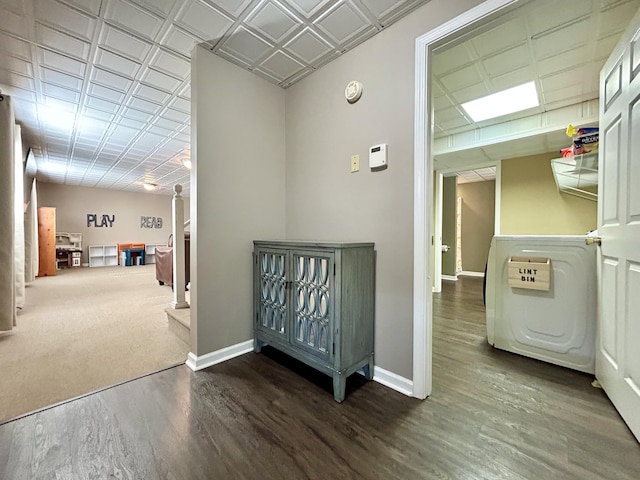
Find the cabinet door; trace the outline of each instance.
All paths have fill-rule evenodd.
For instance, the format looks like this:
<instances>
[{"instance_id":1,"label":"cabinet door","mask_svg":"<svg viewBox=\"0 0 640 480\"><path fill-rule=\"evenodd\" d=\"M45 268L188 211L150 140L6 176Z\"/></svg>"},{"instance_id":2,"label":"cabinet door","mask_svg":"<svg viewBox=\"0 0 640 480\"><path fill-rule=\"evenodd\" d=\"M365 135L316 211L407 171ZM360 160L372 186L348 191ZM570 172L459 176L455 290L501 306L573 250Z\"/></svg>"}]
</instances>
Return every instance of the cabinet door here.
<instances>
[{"instance_id":1,"label":"cabinet door","mask_svg":"<svg viewBox=\"0 0 640 480\"><path fill-rule=\"evenodd\" d=\"M292 260L293 266L293 305L294 305L291 343L296 347L303 349L326 360L333 359L333 309L334 257L333 253L294 251Z\"/></svg>"},{"instance_id":2,"label":"cabinet door","mask_svg":"<svg viewBox=\"0 0 640 480\"><path fill-rule=\"evenodd\" d=\"M287 251L262 249L257 252L258 285L256 285L258 294L257 303L257 328L268 333L282 338L288 341L289 337L288 305L290 300L287 290L287 279L291 277L288 272L290 260Z\"/></svg>"}]
</instances>

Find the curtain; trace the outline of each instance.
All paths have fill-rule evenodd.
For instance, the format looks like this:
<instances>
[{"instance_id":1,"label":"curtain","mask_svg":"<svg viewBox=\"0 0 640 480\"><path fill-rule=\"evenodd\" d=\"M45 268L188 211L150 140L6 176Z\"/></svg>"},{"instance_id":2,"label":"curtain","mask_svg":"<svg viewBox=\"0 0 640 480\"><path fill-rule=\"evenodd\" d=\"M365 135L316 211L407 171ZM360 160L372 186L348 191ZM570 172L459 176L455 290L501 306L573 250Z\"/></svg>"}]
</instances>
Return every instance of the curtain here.
<instances>
[{"instance_id":1,"label":"curtain","mask_svg":"<svg viewBox=\"0 0 640 480\"><path fill-rule=\"evenodd\" d=\"M24 201L24 164L22 152L22 146L21 127L18 125L14 125L14 159L15 163L14 200L15 223L14 224L14 248L15 270L15 308L22 309L25 304L25 248L24 225L25 202ZM14 316L14 327L16 323L16 319Z\"/></svg>"},{"instance_id":2,"label":"curtain","mask_svg":"<svg viewBox=\"0 0 640 480\"><path fill-rule=\"evenodd\" d=\"M37 210L38 204L37 200L36 179L32 178L31 184L29 200L25 214L25 282L29 283L34 281L38 272L39 259L38 254L38 227Z\"/></svg>"},{"instance_id":3,"label":"curtain","mask_svg":"<svg viewBox=\"0 0 640 480\"><path fill-rule=\"evenodd\" d=\"M10 97L0 94L0 143L0 168L3 173L0 177L0 321L0 331L7 331L12 330L16 314L15 301L15 263L14 259L15 213L15 191L14 187L15 177L14 130L15 120Z\"/></svg>"}]
</instances>

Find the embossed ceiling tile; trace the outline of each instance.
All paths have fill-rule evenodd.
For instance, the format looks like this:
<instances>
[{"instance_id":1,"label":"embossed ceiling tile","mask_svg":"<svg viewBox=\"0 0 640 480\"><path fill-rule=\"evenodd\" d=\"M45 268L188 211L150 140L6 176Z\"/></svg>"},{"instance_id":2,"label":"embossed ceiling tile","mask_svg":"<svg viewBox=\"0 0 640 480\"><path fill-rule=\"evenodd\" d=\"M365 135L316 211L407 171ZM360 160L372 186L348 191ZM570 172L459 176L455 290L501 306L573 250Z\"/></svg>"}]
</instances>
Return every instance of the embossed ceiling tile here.
<instances>
[{"instance_id":1,"label":"embossed ceiling tile","mask_svg":"<svg viewBox=\"0 0 640 480\"><path fill-rule=\"evenodd\" d=\"M606 38L602 38L595 42L595 52L594 57L600 59L606 59L609 55L615 46L618 40L618 36L611 36Z\"/></svg>"},{"instance_id":2,"label":"embossed ceiling tile","mask_svg":"<svg viewBox=\"0 0 640 480\"><path fill-rule=\"evenodd\" d=\"M170 103L169 106L170 106L174 108L183 112L190 113L190 101L179 97L175 97Z\"/></svg>"},{"instance_id":3,"label":"embossed ceiling tile","mask_svg":"<svg viewBox=\"0 0 640 480\"><path fill-rule=\"evenodd\" d=\"M223 45L221 49L232 56L242 58L246 63L254 64L268 52L273 46L266 41L260 38L255 34L241 25L229 38Z\"/></svg>"},{"instance_id":4,"label":"embossed ceiling tile","mask_svg":"<svg viewBox=\"0 0 640 480\"><path fill-rule=\"evenodd\" d=\"M119 120L119 124L122 125L140 130L142 130L147 126L146 122L144 122L125 117L123 117Z\"/></svg>"},{"instance_id":5,"label":"embossed ceiling tile","mask_svg":"<svg viewBox=\"0 0 640 480\"><path fill-rule=\"evenodd\" d=\"M86 63L71 58L43 48L38 48L38 54L39 60L42 65L68 73L75 76L84 77L86 68Z\"/></svg>"},{"instance_id":6,"label":"embossed ceiling tile","mask_svg":"<svg viewBox=\"0 0 640 480\"><path fill-rule=\"evenodd\" d=\"M108 0L105 12L105 18L113 23L117 24L138 35L151 40L155 40L162 27L163 19L152 13L136 5L130 4L123 1L112 0Z\"/></svg>"},{"instance_id":7,"label":"embossed ceiling tile","mask_svg":"<svg viewBox=\"0 0 640 480\"><path fill-rule=\"evenodd\" d=\"M618 4L602 11L598 17L598 39L616 33L621 33L626 27L629 21L634 15L637 10L637 4L634 2L619 2Z\"/></svg>"},{"instance_id":8,"label":"embossed ceiling tile","mask_svg":"<svg viewBox=\"0 0 640 480\"><path fill-rule=\"evenodd\" d=\"M486 58L481 62L487 75L490 77L494 77L505 73L510 70L528 65L533 61L530 55L528 46L525 44L521 44L515 47Z\"/></svg>"},{"instance_id":9,"label":"embossed ceiling tile","mask_svg":"<svg viewBox=\"0 0 640 480\"><path fill-rule=\"evenodd\" d=\"M152 125L146 130L150 133L155 134L162 137L162 138L166 138L172 134L172 130L156 125Z\"/></svg>"},{"instance_id":10,"label":"embossed ceiling tile","mask_svg":"<svg viewBox=\"0 0 640 480\"><path fill-rule=\"evenodd\" d=\"M591 2L578 1L564 2L559 2L555 0L537 0L535 7L527 10L526 19L529 26L528 33L533 36L544 35L547 33L561 30L571 24L577 19L590 15L592 6Z\"/></svg>"},{"instance_id":11,"label":"embossed ceiling tile","mask_svg":"<svg viewBox=\"0 0 640 480\"><path fill-rule=\"evenodd\" d=\"M474 84L467 87L461 88L451 93L451 95L457 103L462 103L480 98L496 91L489 91L484 81Z\"/></svg>"},{"instance_id":12,"label":"embossed ceiling tile","mask_svg":"<svg viewBox=\"0 0 640 480\"><path fill-rule=\"evenodd\" d=\"M35 16L40 22L55 26L75 35L87 40L91 40L96 26L96 19L60 3L49 0L39 0L35 2Z\"/></svg>"},{"instance_id":13,"label":"embossed ceiling tile","mask_svg":"<svg viewBox=\"0 0 640 480\"><path fill-rule=\"evenodd\" d=\"M334 7L325 13L316 23L317 27L321 30L337 43L342 44L352 40L352 39L371 26L367 19L352 4L347 1L341 1Z\"/></svg>"},{"instance_id":14,"label":"embossed ceiling tile","mask_svg":"<svg viewBox=\"0 0 640 480\"><path fill-rule=\"evenodd\" d=\"M197 36L208 41L212 40L215 44L231 26L235 21L211 5L205 4L199 1L186 2L174 21L175 24L180 26Z\"/></svg>"},{"instance_id":15,"label":"embossed ceiling tile","mask_svg":"<svg viewBox=\"0 0 640 480\"><path fill-rule=\"evenodd\" d=\"M27 91L35 92L35 83L33 78L27 77L5 70L0 70L0 83L3 87L3 93L10 94L6 87L14 88Z\"/></svg>"},{"instance_id":16,"label":"embossed ceiling tile","mask_svg":"<svg viewBox=\"0 0 640 480\"><path fill-rule=\"evenodd\" d=\"M218 50L215 54L235 64L247 69L253 69L252 65L243 59L230 53L226 52L223 50Z\"/></svg>"},{"instance_id":17,"label":"embossed ceiling tile","mask_svg":"<svg viewBox=\"0 0 640 480\"><path fill-rule=\"evenodd\" d=\"M289 86L307 76L313 72L314 70L311 68L306 68L303 70L298 72L294 75L286 79L286 81L282 83L282 87L285 88Z\"/></svg>"},{"instance_id":18,"label":"embossed ceiling tile","mask_svg":"<svg viewBox=\"0 0 640 480\"><path fill-rule=\"evenodd\" d=\"M113 145L120 146L126 146L137 136L139 132L137 129L119 125L111 131L110 141Z\"/></svg>"},{"instance_id":19,"label":"embossed ceiling tile","mask_svg":"<svg viewBox=\"0 0 640 480\"><path fill-rule=\"evenodd\" d=\"M542 59L562 53L571 54L572 50L584 44L586 39L590 35L589 22L585 20L573 24L567 25L560 29L546 33L541 36L533 36L533 45L536 57Z\"/></svg>"},{"instance_id":20,"label":"embossed ceiling tile","mask_svg":"<svg viewBox=\"0 0 640 480\"><path fill-rule=\"evenodd\" d=\"M50 49L55 50L63 54L77 58L84 61L88 61L91 44L87 42L66 34L58 30L53 29L42 24L36 22L36 36L38 44L45 46Z\"/></svg>"},{"instance_id":21,"label":"embossed ceiling tile","mask_svg":"<svg viewBox=\"0 0 640 480\"><path fill-rule=\"evenodd\" d=\"M27 38L26 34L29 30L29 22L25 16L19 14L0 7L0 30L4 30L22 38Z\"/></svg>"},{"instance_id":22,"label":"embossed ceiling tile","mask_svg":"<svg viewBox=\"0 0 640 480\"><path fill-rule=\"evenodd\" d=\"M308 27L295 37L285 45L285 49L289 51L303 60L308 63L311 64L319 58L328 53L333 49L333 47L312 30Z\"/></svg>"},{"instance_id":23,"label":"embossed ceiling tile","mask_svg":"<svg viewBox=\"0 0 640 480\"><path fill-rule=\"evenodd\" d=\"M507 46L515 45L528 41L526 21L523 17L516 17L508 22L495 27L488 32L482 33L470 40L470 43L478 54L482 57L491 55L502 50Z\"/></svg>"},{"instance_id":24,"label":"embossed ceiling tile","mask_svg":"<svg viewBox=\"0 0 640 480\"><path fill-rule=\"evenodd\" d=\"M92 81L103 85L126 93L130 89L133 84L133 82L129 79L120 75L98 68L94 68L91 75Z\"/></svg>"},{"instance_id":25,"label":"embossed ceiling tile","mask_svg":"<svg viewBox=\"0 0 640 480\"><path fill-rule=\"evenodd\" d=\"M83 10L88 13L94 16L98 16L100 12L100 8L103 0L66 0L66 2L71 4L77 8Z\"/></svg>"},{"instance_id":26,"label":"embossed ceiling tile","mask_svg":"<svg viewBox=\"0 0 640 480\"><path fill-rule=\"evenodd\" d=\"M203 43L203 40L171 24L166 34L160 43L166 47L190 59L192 49L198 44Z\"/></svg>"},{"instance_id":27,"label":"embossed ceiling tile","mask_svg":"<svg viewBox=\"0 0 640 480\"><path fill-rule=\"evenodd\" d=\"M113 114L117 112L120 108L120 104L115 103L89 96L88 95L85 104L90 109L99 110L108 113Z\"/></svg>"},{"instance_id":28,"label":"embossed ceiling tile","mask_svg":"<svg viewBox=\"0 0 640 480\"><path fill-rule=\"evenodd\" d=\"M438 52L433 57L432 65L435 75L439 76L458 69L466 65L470 64L474 61L474 57L465 44L461 44L450 48L443 52L442 53Z\"/></svg>"},{"instance_id":29,"label":"embossed ceiling tile","mask_svg":"<svg viewBox=\"0 0 640 480\"><path fill-rule=\"evenodd\" d=\"M183 98L187 100L190 100L191 92L191 88L190 83L187 83L183 88L178 94L181 98Z\"/></svg>"},{"instance_id":30,"label":"embossed ceiling tile","mask_svg":"<svg viewBox=\"0 0 640 480\"><path fill-rule=\"evenodd\" d=\"M302 21L280 4L268 0L264 0L254 9L244 22L275 42L280 42L302 25Z\"/></svg>"},{"instance_id":31,"label":"embossed ceiling tile","mask_svg":"<svg viewBox=\"0 0 640 480\"><path fill-rule=\"evenodd\" d=\"M174 131L182 126L182 124L178 122L176 122L167 118L162 118L162 117L157 119L154 123L154 125L164 128L171 131Z\"/></svg>"},{"instance_id":32,"label":"embossed ceiling tile","mask_svg":"<svg viewBox=\"0 0 640 480\"><path fill-rule=\"evenodd\" d=\"M331 1L329 0L296 0L291 4L295 8L307 18L310 18Z\"/></svg>"},{"instance_id":33,"label":"embossed ceiling tile","mask_svg":"<svg viewBox=\"0 0 640 480\"><path fill-rule=\"evenodd\" d=\"M144 71L141 77L141 81L144 83L165 91L169 92L173 92L177 90L181 84L181 81L173 77L171 77L158 71L152 69L148 69Z\"/></svg>"},{"instance_id":34,"label":"embossed ceiling tile","mask_svg":"<svg viewBox=\"0 0 640 480\"><path fill-rule=\"evenodd\" d=\"M168 75L173 76L182 80L186 79L190 74L190 62L174 54L158 48L150 62L150 66Z\"/></svg>"},{"instance_id":35,"label":"embossed ceiling tile","mask_svg":"<svg viewBox=\"0 0 640 480\"><path fill-rule=\"evenodd\" d=\"M93 108L93 107L90 103L92 97L87 97L83 111L83 115L86 117L90 117L93 119L98 119L110 122L115 118L114 112L118 109L110 111L102 107L104 106L99 106L98 109ZM93 99L94 101L99 102L104 100L98 99Z\"/></svg>"},{"instance_id":36,"label":"embossed ceiling tile","mask_svg":"<svg viewBox=\"0 0 640 480\"><path fill-rule=\"evenodd\" d=\"M263 62L260 67L263 70L269 73L280 81L284 80L305 68L306 67L281 51L277 51Z\"/></svg>"},{"instance_id":37,"label":"embossed ceiling tile","mask_svg":"<svg viewBox=\"0 0 640 480\"><path fill-rule=\"evenodd\" d=\"M130 78L134 78L140 69L141 68L141 64L128 59L120 55L111 52L102 48L98 48L95 57L95 65L101 66L105 69L114 71Z\"/></svg>"},{"instance_id":38,"label":"embossed ceiling tile","mask_svg":"<svg viewBox=\"0 0 640 480\"><path fill-rule=\"evenodd\" d=\"M68 89L55 85L46 83L42 83L42 93L47 96L60 99L69 102L78 103L80 99L80 94L79 92Z\"/></svg>"},{"instance_id":39,"label":"embossed ceiling tile","mask_svg":"<svg viewBox=\"0 0 640 480\"><path fill-rule=\"evenodd\" d=\"M162 115L163 117L180 123L181 124L189 124L190 120L190 115L187 113L170 108L168 108Z\"/></svg>"},{"instance_id":40,"label":"embossed ceiling tile","mask_svg":"<svg viewBox=\"0 0 640 480\"><path fill-rule=\"evenodd\" d=\"M152 46L150 43L127 33L114 26L104 23L100 33L99 44L104 47L123 56L130 58L138 63L143 63L143 62L151 50Z\"/></svg>"},{"instance_id":41,"label":"embossed ceiling tile","mask_svg":"<svg viewBox=\"0 0 640 480\"><path fill-rule=\"evenodd\" d=\"M34 75L33 68L31 63L22 59L10 56L0 52L0 68L6 69L6 70L26 76L31 77Z\"/></svg>"},{"instance_id":42,"label":"embossed ceiling tile","mask_svg":"<svg viewBox=\"0 0 640 480\"><path fill-rule=\"evenodd\" d=\"M153 118L153 114L152 114L131 108L125 108L123 112L123 116L145 122L149 122Z\"/></svg>"},{"instance_id":43,"label":"embossed ceiling tile","mask_svg":"<svg viewBox=\"0 0 640 480\"><path fill-rule=\"evenodd\" d=\"M177 0L132 0L133 2L138 4L166 18L170 13Z\"/></svg>"},{"instance_id":44,"label":"embossed ceiling tile","mask_svg":"<svg viewBox=\"0 0 640 480\"><path fill-rule=\"evenodd\" d=\"M526 67L509 72L492 79L492 83L495 90L493 91L499 91L517 86L531 81L537 78L537 76L533 69L533 66L529 65Z\"/></svg>"},{"instance_id":45,"label":"embossed ceiling tile","mask_svg":"<svg viewBox=\"0 0 640 480\"><path fill-rule=\"evenodd\" d=\"M465 87L467 87L482 81L482 79L475 65L470 65L442 76L441 79L443 86L450 91L455 91Z\"/></svg>"},{"instance_id":46,"label":"embossed ceiling tile","mask_svg":"<svg viewBox=\"0 0 640 480\"><path fill-rule=\"evenodd\" d=\"M204 0L205 3L213 4L217 7L221 8L235 17L239 17L246 7L250 4L252 0Z\"/></svg>"},{"instance_id":47,"label":"embossed ceiling tile","mask_svg":"<svg viewBox=\"0 0 640 480\"><path fill-rule=\"evenodd\" d=\"M25 2L22 0L3 0L1 1L2 5L1 7L10 9L17 13L21 13L22 14L26 13L25 10Z\"/></svg>"},{"instance_id":48,"label":"embossed ceiling tile","mask_svg":"<svg viewBox=\"0 0 640 480\"><path fill-rule=\"evenodd\" d=\"M165 92L149 86L142 84L138 84L135 88L133 94L136 97L151 101L156 103L163 104L168 101L171 95Z\"/></svg>"},{"instance_id":49,"label":"embossed ceiling tile","mask_svg":"<svg viewBox=\"0 0 640 480\"><path fill-rule=\"evenodd\" d=\"M281 80L272 74L258 67L252 71L257 75L261 77L269 82L277 84L280 83Z\"/></svg>"},{"instance_id":50,"label":"embossed ceiling tile","mask_svg":"<svg viewBox=\"0 0 640 480\"><path fill-rule=\"evenodd\" d=\"M15 38L0 31L0 49L5 52L11 54L11 56L18 57L30 61L31 59L30 47L28 43L24 41Z\"/></svg>"},{"instance_id":51,"label":"embossed ceiling tile","mask_svg":"<svg viewBox=\"0 0 640 480\"><path fill-rule=\"evenodd\" d=\"M59 72L58 71L49 69L44 67L40 67L40 76L43 81L79 91L82 89L83 81L82 79Z\"/></svg>"},{"instance_id":52,"label":"embossed ceiling tile","mask_svg":"<svg viewBox=\"0 0 640 480\"><path fill-rule=\"evenodd\" d=\"M155 103L136 97L132 97L128 102L128 106L132 107L132 108L144 111L150 113L155 114L160 110L161 106Z\"/></svg>"},{"instance_id":53,"label":"embossed ceiling tile","mask_svg":"<svg viewBox=\"0 0 640 480\"><path fill-rule=\"evenodd\" d=\"M400 9L408 3L415 3L413 2L407 2L407 0L366 0L361 3L367 8L367 9L373 13L378 20L388 16L388 15L393 14L395 10Z\"/></svg>"},{"instance_id":54,"label":"embossed ceiling tile","mask_svg":"<svg viewBox=\"0 0 640 480\"><path fill-rule=\"evenodd\" d=\"M105 87L95 83L91 83L88 88L87 91L88 94L94 97L101 98L113 102L118 103L122 103L126 97L125 93Z\"/></svg>"},{"instance_id":55,"label":"embossed ceiling tile","mask_svg":"<svg viewBox=\"0 0 640 480\"><path fill-rule=\"evenodd\" d=\"M591 47L585 45L572 50L570 55L566 55L562 54L549 57L543 59L537 60L536 64L538 73L542 76L546 76L555 72L580 65L590 60L593 53Z\"/></svg>"}]
</instances>

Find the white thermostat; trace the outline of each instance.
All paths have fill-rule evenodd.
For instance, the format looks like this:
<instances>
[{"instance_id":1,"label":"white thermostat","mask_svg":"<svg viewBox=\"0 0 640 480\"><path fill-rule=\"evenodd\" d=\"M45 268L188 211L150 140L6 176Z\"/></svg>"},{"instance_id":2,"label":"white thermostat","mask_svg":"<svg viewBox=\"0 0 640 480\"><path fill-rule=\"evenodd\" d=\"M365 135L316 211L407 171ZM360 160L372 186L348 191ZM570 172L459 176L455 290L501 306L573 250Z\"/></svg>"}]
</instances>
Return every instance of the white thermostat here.
<instances>
[{"instance_id":1,"label":"white thermostat","mask_svg":"<svg viewBox=\"0 0 640 480\"><path fill-rule=\"evenodd\" d=\"M370 147L369 152L369 168L375 168L387 166L388 159L387 154L387 144L381 144Z\"/></svg>"}]
</instances>

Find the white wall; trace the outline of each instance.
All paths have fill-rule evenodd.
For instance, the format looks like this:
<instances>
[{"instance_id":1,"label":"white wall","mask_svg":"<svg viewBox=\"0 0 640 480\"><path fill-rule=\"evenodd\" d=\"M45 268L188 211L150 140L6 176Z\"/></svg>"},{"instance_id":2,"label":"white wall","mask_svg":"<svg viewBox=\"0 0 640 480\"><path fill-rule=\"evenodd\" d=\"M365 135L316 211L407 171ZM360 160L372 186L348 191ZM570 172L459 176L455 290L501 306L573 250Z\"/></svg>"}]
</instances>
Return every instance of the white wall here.
<instances>
[{"instance_id":1,"label":"white wall","mask_svg":"<svg viewBox=\"0 0 640 480\"><path fill-rule=\"evenodd\" d=\"M197 266L192 261L191 280L191 350L195 355L200 356L252 338L252 243L254 239L280 239L284 238L285 166L284 90L196 46L192 53L192 184L191 188L192 236L192 253L197 259Z\"/></svg>"}]
</instances>

